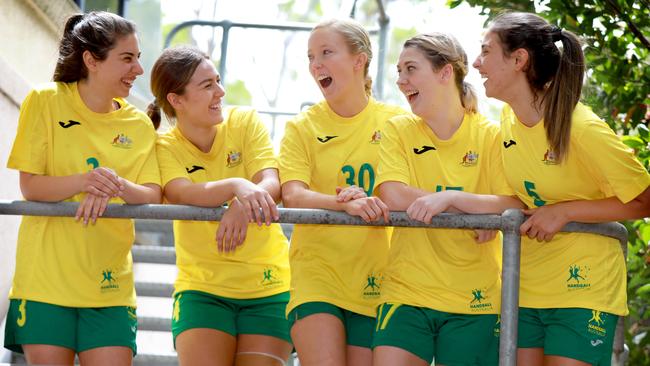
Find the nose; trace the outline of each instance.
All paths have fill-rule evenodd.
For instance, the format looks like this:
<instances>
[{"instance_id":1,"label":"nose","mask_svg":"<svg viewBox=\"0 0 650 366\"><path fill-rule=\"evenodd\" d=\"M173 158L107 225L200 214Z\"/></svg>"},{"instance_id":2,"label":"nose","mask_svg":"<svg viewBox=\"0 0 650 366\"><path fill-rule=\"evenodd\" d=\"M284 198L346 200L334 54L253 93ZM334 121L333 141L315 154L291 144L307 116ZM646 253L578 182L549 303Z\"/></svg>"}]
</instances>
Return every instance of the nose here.
<instances>
[{"instance_id":1,"label":"nose","mask_svg":"<svg viewBox=\"0 0 650 366\"><path fill-rule=\"evenodd\" d=\"M480 56L477 56L477 57L472 64L473 67L477 69L479 69L481 65L481 63Z\"/></svg>"},{"instance_id":2,"label":"nose","mask_svg":"<svg viewBox=\"0 0 650 366\"><path fill-rule=\"evenodd\" d=\"M142 75L144 72L144 70L139 60L136 60L134 66L134 71L136 74L137 75Z\"/></svg>"},{"instance_id":3,"label":"nose","mask_svg":"<svg viewBox=\"0 0 650 366\"><path fill-rule=\"evenodd\" d=\"M225 95L226 94L225 89L221 83L218 83L217 85L217 89L215 93L216 96L220 98L223 98Z\"/></svg>"},{"instance_id":4,"label":"nose","mask_svg":"<svg viewBox=\"0 0 650 366\"><path fill-rule=\"evenodd\" d=\"M405 85L407 83L407 79L403 74L399 73L398 72L398 77L396 81L396 84L399 86Z\"/></svg>"}]
</instances>

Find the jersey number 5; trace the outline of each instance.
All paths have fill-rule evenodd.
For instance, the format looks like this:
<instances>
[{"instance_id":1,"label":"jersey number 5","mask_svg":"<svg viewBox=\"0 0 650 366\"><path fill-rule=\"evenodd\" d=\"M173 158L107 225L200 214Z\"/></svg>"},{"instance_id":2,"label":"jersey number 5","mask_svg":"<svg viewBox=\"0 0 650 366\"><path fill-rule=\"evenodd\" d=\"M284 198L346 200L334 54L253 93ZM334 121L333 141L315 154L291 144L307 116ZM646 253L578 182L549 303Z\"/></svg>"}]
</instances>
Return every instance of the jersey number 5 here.
<instances>
[{"instance_id":1,"label":"jersey number 5","mask_svg":"<svg viewBox=\"0 0 650 366\"><path fill-rule=\"evenodd\" d=\"M528 195L532 198L533 198L534 202L533 202L536 207L540 207L545 205L546 202L543 200L541 198L537 192L535 192L535 184L532 182L528 181L524 181L524 186Z\"/></svg>"}]
</instances>

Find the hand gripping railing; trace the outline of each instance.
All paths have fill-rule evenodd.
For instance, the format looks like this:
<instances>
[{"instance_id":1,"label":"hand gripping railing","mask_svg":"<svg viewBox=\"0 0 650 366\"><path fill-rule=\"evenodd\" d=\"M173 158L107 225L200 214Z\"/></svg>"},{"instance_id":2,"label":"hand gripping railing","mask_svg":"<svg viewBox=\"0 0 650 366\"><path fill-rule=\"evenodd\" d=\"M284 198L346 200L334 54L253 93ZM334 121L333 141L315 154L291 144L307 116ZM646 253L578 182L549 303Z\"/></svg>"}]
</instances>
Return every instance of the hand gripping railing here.
<instances>
[{"instance_id":1,"label":"hand gripping railing","mask_svg":"<svg viewBox=\"0 0 650 366\"><path fill-rule=\"evenodd\" d=\"M431 225L409 219L404 212L391 212L389 225L399 227L416 227L499 230L503 231L503 254L500 347L499 366L516 366L520 255L521 237L518 230L525 218L521 210L509 209L501 215L475 215L441 214L432 218ZM205 208L182 205L120 205L110 204L102 217L109 218L124 218L209 221L220 221L225 211L225 208ZM386 226L382 220L368 224L359 218L340 212L316 209L293 209L281 208L278 223L379 226ZM0 215L63 216L74 216L78 207L78 203L46 203L22 201L0 201ZM598 234L618 239L626 252L627 232L624 226L618 223L592 224L570 223L561 231L570 232L580 232ZM614 344L614 356L619 358L623 351L623 318L621 317L617 326Z\"/></svg>"}]
</instances>

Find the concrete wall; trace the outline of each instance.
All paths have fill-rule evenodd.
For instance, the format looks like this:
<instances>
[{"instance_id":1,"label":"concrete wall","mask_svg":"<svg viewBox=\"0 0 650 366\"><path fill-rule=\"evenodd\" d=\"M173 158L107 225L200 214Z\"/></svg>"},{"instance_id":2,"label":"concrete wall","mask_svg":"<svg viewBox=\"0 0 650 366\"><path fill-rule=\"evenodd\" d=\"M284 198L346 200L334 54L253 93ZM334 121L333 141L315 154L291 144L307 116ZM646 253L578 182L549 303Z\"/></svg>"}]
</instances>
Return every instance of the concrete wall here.
<instances>
[{"instance_id":1,"label":"concrete wall","mask_svg":"<svg viewBox=\"0 0 650 366\"><path fill-rule=\"evenodd\" d=\"M3 39L0 43L0 122L3 132L0 136L0 200L14 200L21 199L18 182L18 173L5 167L15 134L19 112L20 104L33 85L51 80L56 60L58 43L64 22L69 15L80 11L71 0L0 0L0 35ZM20 217L0 216L0 326L6 315L8 303L7 297L14 271L16 240ZM0 328L0 361L6 360L7 354L3 348L4 328Z\"/></svg>"}]
</instances>

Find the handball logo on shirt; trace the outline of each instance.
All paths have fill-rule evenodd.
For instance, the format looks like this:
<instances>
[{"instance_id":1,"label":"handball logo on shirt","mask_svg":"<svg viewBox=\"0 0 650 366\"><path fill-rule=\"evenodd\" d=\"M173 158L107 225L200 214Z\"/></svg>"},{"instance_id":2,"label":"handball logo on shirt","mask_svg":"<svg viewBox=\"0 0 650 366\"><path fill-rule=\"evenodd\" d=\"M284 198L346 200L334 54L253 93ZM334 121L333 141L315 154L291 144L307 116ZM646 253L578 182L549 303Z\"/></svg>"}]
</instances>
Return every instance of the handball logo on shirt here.
<instances>
[{"instance_id":1,"label":"handball logo on shirt","mask_svg":"<svg viewBox=\"0 0 650 366\"><path fill-rule=\"evenodd\" d=\"M228 168L234 167L240 164L241 162L241 152L234 151L230 151L227 155L226 164Z\"/></svg>"},{"instance_id":2,"label":"handball logo on shirt","mask_svg":"<svg viewBox=\"0 0 650 366\"><path fill-rule=\"evenodd\" d=\"M199 170L205 170L205 168L201 166L193 165L191 167L187 167L185 168L188 174L191 174Z\"/></svg>"},{"instance_id":3,"label":"handball logo on shirt","mask_svg":"<svg viewBox=\"0 0 650 366\"><path fill-rule=\"evenodd\" d=\"M481 311L492 310L493 306L486 294L488 290L484 289L474 289L470 292L472 293L472 298L469 304L470 310L476 312Z\"/></svg>"},{"instance_id":4,"label":"handball logo on shirt","mask_svg":"<svg viewBox=\"0 0 650 366\"><path fill-rule=\"evenodd\" d=\"M547 149L544 155L542 160L544 164L549 165L557 165L557 162L556 157L554 152L549 149Z\"/></svg>"},{"instance_id":5,"label":"handball logo on shirt","mask_svg":"<svg viewBox=\"0 0 650 366\"><path fill-rule=\"evenodd\" d=\"M133 142L129 137L122 133L119 133L112 141L112 146L120 148L129 149L132 147Z\"/></svg>"},{"instance_id":6,"label":"handball logo on shirt","mask_svg":"<svg viewBox=\"0 0 650 366\"><path fill-rule=\"evenodd\" d=\"M567 280L567 289L570 291L574 290L587 289L591 286L588 280L587 280L589 269L587 266L579 266L575 264L569 265L569 276Z\"/></svg>"},{"instance_id":7,"label":"handball logo on shirt","mask_svg":"<svg viewBox=\"0 0 650 366\"><path fill-rule=\"evenodd\" d=\"M376 130L371 137L370 143L373 144L378 144L381 142L382 136L381 132L380 130Z\"/></svg>"},{"instance_id":8,"label":"handball logo on shirt","mask_svg":"<svg viewBox=\"0 0 650 366\"><path fill-rule=\"evenodd\" d=\"M363 292L363 297L367 299L376 298L380 297L381 281L382 280L381 276L372 273L368 274Z\"/></svg>"},{"instance_id":9,"label":"handball logo on shirt","mask_svg":"<svg viewBox=\"0 0 650 366\"><path fill-rule=\"evenodd\" d=\"M59 121L58 123L62 128L66 129L76 125L81 125L81 123L77 121L72 120L68 120L67 124L62 121Z\"/></svg>"},{"instance_id":10,"label":"handball logo on shirt","mask_svg":"<svg viewBox=\"0 0 650 366\"><path fill-rule=\"evenodd\" d=\"M119 286L116 282L118 281L113 276L113 271L110 269L106 269L102 271L102 279L100 283L100 288L102 292L115 291L119 290Z\"/></svg>"},{"instance_id":11,"label":"handball logo on shirt","mask_svg":"<svg viewBox=\"0 0 650 366\"><path fill-rule=\"evenodd\" d=\"M587 321L587 331L592 334L596 335L600 337L605 337L607 333L605 328L603 327L608 313L603 313L597 310L592 310L592 314L591 318ZM601 343L592 340L591 342L594 347Z\"/></svg>"},{"instance_id":12,"label":"handball logo on shirt","mask_svg":"<svg viewBox=\"0 0 650 366\"><path fill-rule=\"evenodd\" d=\"M283 283L273 274L277 271L277 267L268 267L263 270L263 278L261 282L262 285L266 287L273 286L277 286Z\"/></svg>"},{"instance_id":13,"label":"handball logo on shirt","mask_svg":"<svg viewBox=\"0 0 650 366\"><path fill-rule=\"evenodd\" d=\"M479 154L471 150L467 151L462 158L462 159L460 164L465 167L475 166L476 165L478 160Z\"/></svg>"}]
</instances>

